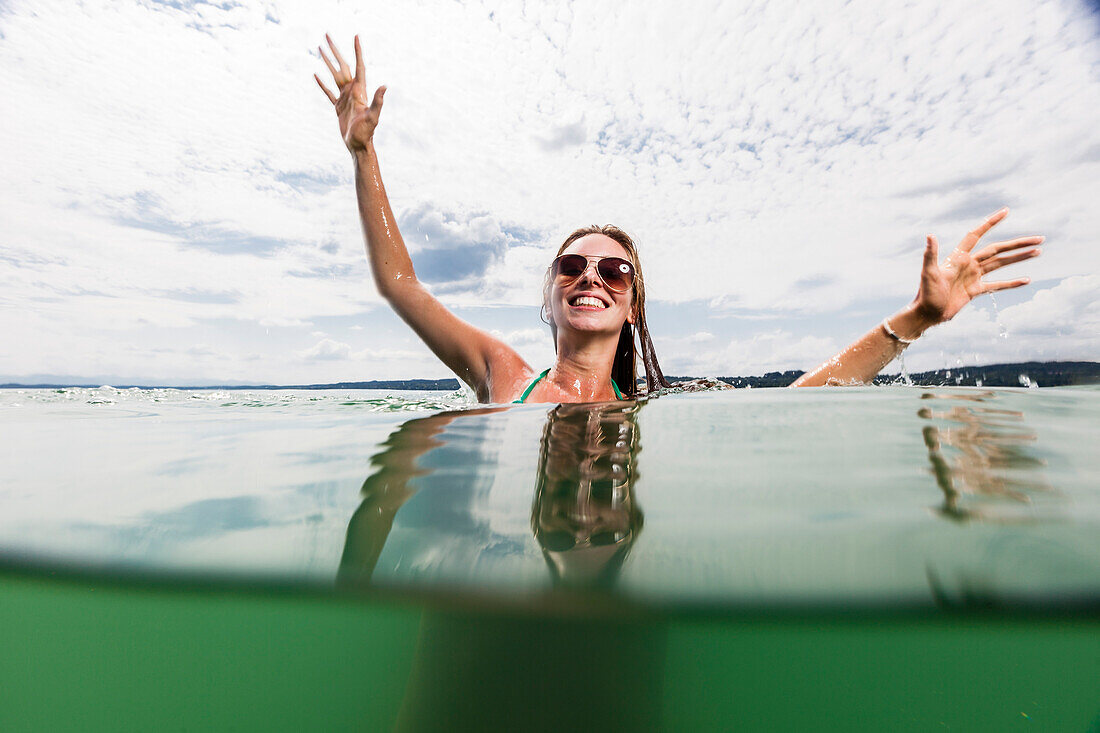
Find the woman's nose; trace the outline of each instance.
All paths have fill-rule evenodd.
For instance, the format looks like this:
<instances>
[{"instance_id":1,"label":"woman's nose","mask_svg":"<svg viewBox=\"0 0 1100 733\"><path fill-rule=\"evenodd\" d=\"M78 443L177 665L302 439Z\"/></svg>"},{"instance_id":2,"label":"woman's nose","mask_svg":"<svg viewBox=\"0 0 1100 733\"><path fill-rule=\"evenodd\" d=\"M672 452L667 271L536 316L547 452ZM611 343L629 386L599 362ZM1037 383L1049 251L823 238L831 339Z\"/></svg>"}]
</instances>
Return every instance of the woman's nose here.
<instances>
[{"instance_id":1,"label":"woman's nose","mask_svg":"<svg viewBox=\"0 0 1100 733\"><path fill-rule=\"evenodd\" d=\"M596 263L590 261L581 275L580 279L586 282L591 283L601 282L596 267Z\"/></svg>"}]
</instances>

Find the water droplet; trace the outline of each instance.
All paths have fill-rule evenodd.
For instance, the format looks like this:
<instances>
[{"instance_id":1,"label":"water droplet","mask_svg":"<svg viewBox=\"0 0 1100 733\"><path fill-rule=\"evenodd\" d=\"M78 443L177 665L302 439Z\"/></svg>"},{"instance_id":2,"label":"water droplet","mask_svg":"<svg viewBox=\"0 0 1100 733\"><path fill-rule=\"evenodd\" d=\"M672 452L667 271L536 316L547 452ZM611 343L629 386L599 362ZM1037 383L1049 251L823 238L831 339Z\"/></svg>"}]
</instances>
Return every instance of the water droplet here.
<instances>
[{"instance_id":1,"label":"water droplet","mask_svg":"<svg viewBox=\"0 0 1100 733\"><path fill-rule=\"evenodd\" d=\"M999 309L994 294L990 292L990 301L992 305L994 313L994 319L998 329L998 336L1002 339L1007 340L1008 336L1007 328L1000 321Z\"/></svg>"}]
</instances>

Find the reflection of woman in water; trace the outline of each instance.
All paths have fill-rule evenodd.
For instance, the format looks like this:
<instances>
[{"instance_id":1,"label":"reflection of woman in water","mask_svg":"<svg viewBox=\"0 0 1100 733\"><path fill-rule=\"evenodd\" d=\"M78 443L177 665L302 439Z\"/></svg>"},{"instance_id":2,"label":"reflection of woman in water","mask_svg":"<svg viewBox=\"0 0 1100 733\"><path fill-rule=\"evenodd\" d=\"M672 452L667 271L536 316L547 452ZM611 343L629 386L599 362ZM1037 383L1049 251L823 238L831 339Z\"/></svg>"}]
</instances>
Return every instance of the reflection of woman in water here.
<instances>
[{"instance_id":1,"label":"reflection of woman in water","mask_svg":"<svg viewBox=\"0 0 1100 733\"><path fill-rule=\"evenodd\" d=\"M948 421L952 427L940 427L934 424L926 425L922 432L933 474L944 495L944 502L939 511L941 516L959 521L979 520L1001 522L1037 521L1045 516L1035 511L1033 498L1054 492L1039 471L1045 462L1030 453L1029 447L1038 437L1025 423L1023 412L974 404L994 399L995 392L973 394L924 394L923 399L961 401L965 403L941 411L926 406L917 413L923 419ZM954 448L954 455L943 451L944 447Z\"/></svg>"},{"instance_id":2,"label":"reflection of woman in water","mask_svg":"<svg viewBox=\"0 0 1100 733\"><path fill-rule=\"evenodd\" d=\"M577 230L563 242L547 273L543 310L555 338L556 363L540 375L506 344L454 316L419 283L386 196L373 141L386 89L381 86L368 101L362 52L356 36L354 73L328 38L335 63L320 49L339 93L332 93L318 77L314 77L336 109L341 134L354 159L357 199L373 275L380 294L448 367L474 390L480 402L582 402L607 401L636 396L634 328L646 371L647 389L668 385L656 361L645 320L645 285L636 248L630 237L616 227L593 227ZM974 251L979 239L1008 214L1003 208L974 229L941 264L935 237L928 236L917 297L907 306L882 322L844 350L798 380L795 386L867 382L927 329L948 320L977 295L1027 284L1027 278L984 283L983 276L1004 266L1038 255L1042 237L1032 236L991 244Z\"/></svg>"},{"instance_id":3,"label":"reflection of woman in water","mask_svg":"<svg viewBox=\"0 0 1100 733\"><path fill-rule=\"evenodd\" d=\"M538 595L526 613L483 613L435 608L424 612L416 651L397 726L397 730L649 730L661 727L662 677L667 636L664 626L646 617L599 605L583 615L558 613ZM633 494L639 438L636 419L638 403L561 406L551 410L542 436L532 513L532 529L549 567L553 585L576 590L600 590L613 582L640 530L642 516ZM363 501L350 521L339 577L342 585L368 585L400 507L416 493L410 481L417 477L428 499L432 488L445 488L444 496L455 491L453 472L432 473L427 457L434 448L455 447L440 435L452 423L508 408L484 408L433 415L404 423L386 442L386 450L371 460L378 469L363 485ZM425 532L423 543L452 548L444 532ZM439 520L454 523L454 514L442 512ZM488 537L470 536L467 541L492 543Z\"/></svg>"},{"instance_id":4,"label":"reflection of woman in water","mask_svg":"<svg viewBox=\"0 0 1100 733\"><path fill-rule=\"evenodd\" d=\"M538 469L534 482L531 527L555 585L592 588L605 587L615 580L643 525L642 513L632 491L637 478L636 457L639 448L638 403L621 404L560 405L549 412L540 445ZM406 422L387 439L384 450L370 461L378 469L366 479L361 490L362 502L350 521L339 573L341 585L369 584L399 510L416 492L414 477L431 498L450 498L460 491L451 472L435 475L426 456L437 448L457 449L439 436L457 419L469 427L474 419L508 408L481 408L436 414ZM455 528L456 512L470 513L461 503L438 516L447 517L448 524L424 535L428 544ZM465 529L465 543L492 542L470 526ZM464 460L461 456L448 455L447 461Z\"/></svg>"},{"instance_id":5,"label":"reflection of woman in water","mask_svg":"<svg viewBox=\"0 0 1100 733\"><path fill-rule=\"evenodd\" d=\"M532 516L533 531L556 583L569 586L605 586L614 582L643 524L643 515L634 498L633 486L637 476L634 459L638 446L637 403L621 406L598 406L560 405L552 410L544 430Z\"/></svg>"}]
</instances>

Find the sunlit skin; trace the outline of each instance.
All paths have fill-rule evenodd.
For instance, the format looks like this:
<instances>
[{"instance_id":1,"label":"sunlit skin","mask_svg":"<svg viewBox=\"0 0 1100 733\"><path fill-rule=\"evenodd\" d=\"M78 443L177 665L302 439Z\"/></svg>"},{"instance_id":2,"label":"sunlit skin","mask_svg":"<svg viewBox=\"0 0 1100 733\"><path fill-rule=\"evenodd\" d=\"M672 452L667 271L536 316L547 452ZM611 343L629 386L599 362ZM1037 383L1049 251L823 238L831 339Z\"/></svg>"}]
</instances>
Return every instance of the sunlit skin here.
<instances>
[{"instance_id":1,"label":"sunlit skin","mask_svg":"<svg viewBox=\"0 0 1100 733\"><path fill-rule=\"evenodd\" d=\"M355 68L353 72L329 36L325 35L331 58L324 48L318 48L338 91L330 91L318 75L313 76L335 109L342 139L353 157L358 207L375 284L379 292L428 346L457 375L473 389L479 401L498 403L513 401L538 373L509 345L454 316L418 280L386 195L373 140L383 107L386 87L381 86L368 98L363 54L358 36L354 40ZM610 378L619 331L624 322L634 322L633 292L613 293L604 286L592 263L576 282L553 285L550 307L557 329L557 358L548 375L528 396L527 402L589 402L615 399ZM915 340L927 329L949 320L977 295L1028 284L1028 278L986 283L982 277L1004 266L1038 256L1043 237L1033 236L990 244L974 251L981 237L1008 215L1003 208L970 232L947 258L940 263L936 238L928 236L917 296L909 305L885 320L900 339ZM854 343L791 385L866 384L908 346L877 325ZM593 257L614 256L628 258L619 243L598 233L578 239L565 251ZM583 293L606 299L607 309L575 307L569 301Z\"/></svg>"},{"instance_id":2,"label":"sunlit skin","mask_svg":"<svg viewBox=\"0 0 1100 733\"><path fill-rule=\"evenodd\" d=\"M633 291L617 293L606 287L596 272L595 261L590 259L588 267L580 277L571 282L553 281L550 298L551 316L557 326L557 360L545 379L538 384L528 397L531 402L567 402L616 400L611 385L611 371L615 350L623 322L634 322ZM562 254L579 254L590 258L617 257L629 260L627 251L611 238L601 234L589 234L572 243ZM606 304L606 308L575 304L576 299L584 296L593 297Z\"/></svg>"},{"instance_id":3,"label":"sunlit skin","mask_svg":"<svg viewBox=\"0 0 1100 733\"><path fill-rule=\"evenodd\" d=\"M927 236L918 293L910 304L886 320L896 334L906 340L916 339L928 329L949 320L974 298L985 293L1020 287L1031 282L1028 278L988 282L982 277L1007 265L1039 256L1044 236L1030 236L989 244L975 251L978 241L1008 215L1008 208L1002 208L965 236L945 260L939 261L938 242L934 235ZM792 386L819 386L829 384L866 384L905 349L907 345L889 336L880 324L834 357L797 380Z\"/></svg>"}]
</instances>

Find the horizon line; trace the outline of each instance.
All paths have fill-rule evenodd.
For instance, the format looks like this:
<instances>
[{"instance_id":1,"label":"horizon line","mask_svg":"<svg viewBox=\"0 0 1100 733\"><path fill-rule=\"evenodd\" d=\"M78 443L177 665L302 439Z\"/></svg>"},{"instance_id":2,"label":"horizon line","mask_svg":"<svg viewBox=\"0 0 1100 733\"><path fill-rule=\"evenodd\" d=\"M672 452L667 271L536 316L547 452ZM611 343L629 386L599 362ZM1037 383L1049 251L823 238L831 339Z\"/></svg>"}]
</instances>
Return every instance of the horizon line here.
<instances>
[{"instance_id":1,"label":"horizon line","mask_svg":"<svg viewBox=\"0 0 1100 733\"><path fill-rule=\"evenodd\" d=\"M281 389L371 389L374 384L383 389L436 390L461 388L461 383L456 376L436 378L411 378L356 380L344 380L333 382L286 384L255 383L219 384L198 384L178 385L156 384L154 380L123 380L114 384L94 383L99 380L78 377L55 382L10 382L0 383L1 389L34 389L89 388L110 387L118 389L169 389L192 390L217 389L237 390L256 389L270 390ZM1001 369L1059 365L1068 366L1095 366L1100 378L1100 362L1085 360L1010 362L949 367L909 373L909 376L922 376L956 372L972 369ZM763 380L794 375L792 379L802 375L806 371L798 369L768 371L758 375L738 376L732 375L676 376L668 375L668 379L683 381L712 378L722 380ZM878 380L901 377L907 373L904 369L895 373L878 375ZM418 385L405 387L385 386L398 384Z\"/></svg>"}]
</instances>

